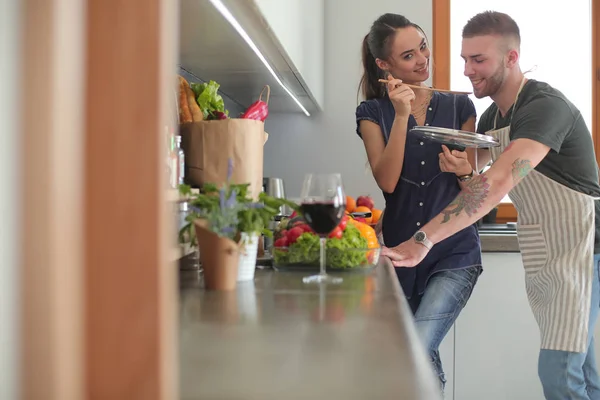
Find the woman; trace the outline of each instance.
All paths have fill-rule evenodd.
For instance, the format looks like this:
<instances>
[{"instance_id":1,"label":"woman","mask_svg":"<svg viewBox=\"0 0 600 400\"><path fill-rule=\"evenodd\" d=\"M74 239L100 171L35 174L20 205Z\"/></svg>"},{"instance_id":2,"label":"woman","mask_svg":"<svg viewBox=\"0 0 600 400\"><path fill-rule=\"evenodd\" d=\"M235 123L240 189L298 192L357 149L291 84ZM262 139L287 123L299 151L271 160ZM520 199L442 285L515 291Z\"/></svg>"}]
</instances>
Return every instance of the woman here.
<instances>
[{"instance_id":1,"label":"woman","mask_svg":"<svg viewBox=\"0 0 600 400\"><path fill-rule=\"evenodd\" d=\"M426 90L412 89L405 84L424 86L423 82L429 78L430 56L427 39L421 28L401 15L385 14L375 21L363 42L362 57L364 72L361 82L361 90L366 99L356 109L357 133L362 138L373 175L385 198L386 206L382 221L383 240L386 246L393 247L407 240L424 225L446 207L460 193L460 184L469 181L473 171L465 153L454 150L410 133L410 129L417 125L428 125L474 131L476 112L473 104L467 96L456 96ZM442 242L436 244L417 268L396 268L398 278L413 312L417 328L437 372L443 391L445 380L438 349L442 340L466 303L481 272L481 253L478 233L474 224ZM378 81L384 77L390 80L386 85ZM427 240L417 236L423 245L428 245ZM442 171L460 171L455 174Z\"/></svg>"}]
</instances>

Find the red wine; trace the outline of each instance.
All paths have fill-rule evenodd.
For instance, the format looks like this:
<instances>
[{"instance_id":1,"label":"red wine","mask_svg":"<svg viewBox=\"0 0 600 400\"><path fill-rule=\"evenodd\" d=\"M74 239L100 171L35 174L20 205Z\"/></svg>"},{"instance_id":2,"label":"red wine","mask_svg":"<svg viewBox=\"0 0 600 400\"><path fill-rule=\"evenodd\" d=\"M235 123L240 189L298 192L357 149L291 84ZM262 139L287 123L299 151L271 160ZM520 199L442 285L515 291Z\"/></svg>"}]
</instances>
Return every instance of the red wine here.
<instances>
[{"instance_id":1,"label":"red wine","mask_svg":"<svg viewBox=\"0 0 600 400\"><path fill-rule=\"evenodd\" d=\"M322 235L330 234L340 222L344 214L345 206L341 204L337 206L332 203L303 203L300 208L305 220L315 233Z\"/></svg>"}]
</instances>

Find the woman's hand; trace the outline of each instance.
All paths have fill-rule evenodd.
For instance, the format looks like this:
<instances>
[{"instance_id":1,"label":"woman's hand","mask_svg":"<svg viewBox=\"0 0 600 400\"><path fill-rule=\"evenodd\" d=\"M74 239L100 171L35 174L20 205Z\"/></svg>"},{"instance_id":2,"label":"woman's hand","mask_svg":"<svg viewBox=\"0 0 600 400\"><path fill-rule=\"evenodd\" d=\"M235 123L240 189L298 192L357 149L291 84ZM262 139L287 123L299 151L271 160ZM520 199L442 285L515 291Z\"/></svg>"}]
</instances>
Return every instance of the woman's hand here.
<instances>
[{"instance_id":1,"label":"woman's hand","mask_svg":"<svg viewBox=\"0 0 600 400\"><path fill-rule=\"evenodd\" d=\"M458 176L469 175L473 170L473 169L467 158L467 153L464 151L458 151L456 150L450 151L446 145L442 145L443 152L439 154L439 164L441 172L447 172L454 173Z\"/></svg>"},{"instance_id":2,"label":"woman's hand","mask_svg":"<svg viewBox=\"0 0 600 400\"><path fill-rule=\"evenodd\" d=\"M411 112L411 102L415 99L415 95L413 91L410 87L403 85L401 80L397 79L395 80L391 74L388 77L388 95L394 107L397 116L408 117Z\"/></svg>"}]
</instances>

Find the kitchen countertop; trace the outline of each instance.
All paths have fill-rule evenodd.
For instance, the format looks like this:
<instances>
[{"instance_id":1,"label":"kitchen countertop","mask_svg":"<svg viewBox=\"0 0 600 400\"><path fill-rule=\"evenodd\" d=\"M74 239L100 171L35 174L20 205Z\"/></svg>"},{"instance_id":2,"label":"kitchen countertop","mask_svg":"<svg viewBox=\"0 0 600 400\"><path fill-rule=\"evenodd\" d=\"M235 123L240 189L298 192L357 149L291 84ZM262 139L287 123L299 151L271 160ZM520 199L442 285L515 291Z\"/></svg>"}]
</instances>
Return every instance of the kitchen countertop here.
<instances>
[{"instance_id":1,"label":"kitchen countertop","mask_svg":"<svg viewBox=\"0 0 600 400\"><path fill-rule=\"evenodd\" d=\"M257 269L254 282L240 283L234 292L204 292L198 272L180 270L180 359L181 399L265 400L322 399L392 399L431 400L440 399L435 378L424 350L420 347L409 309L391 264L382 258L378 266L370 272L353 272L337 273L345 279L340 285L305 285L301 280L308 272L277 272L271 269Z\"/></svg>"},{"instance_id":2,"label":"kitchen countertop","mask_svg":"<svg viewBox=\"0 0 600 400\"><path fill-rule=\"evenodd\" d=\"M512 224L484 224L478 227L481 242L482 252L520 252L516 231L516 224Z\"/></svg>"},{"instance_id":3,"label":"kitchen countertop","mask_svg":"<svg viewBox=\"0 0 600 400\"><path fill-rule=\"evenodd\" d=\"M487 224L478 228L480 239L482 252L486 253L501 252L520 252L516 231L510 227L506 228L501 225L505 224ZM173 260L189 254L190 250L184 251L180 247L173 250Z\"/></svg>"}]
</instances>

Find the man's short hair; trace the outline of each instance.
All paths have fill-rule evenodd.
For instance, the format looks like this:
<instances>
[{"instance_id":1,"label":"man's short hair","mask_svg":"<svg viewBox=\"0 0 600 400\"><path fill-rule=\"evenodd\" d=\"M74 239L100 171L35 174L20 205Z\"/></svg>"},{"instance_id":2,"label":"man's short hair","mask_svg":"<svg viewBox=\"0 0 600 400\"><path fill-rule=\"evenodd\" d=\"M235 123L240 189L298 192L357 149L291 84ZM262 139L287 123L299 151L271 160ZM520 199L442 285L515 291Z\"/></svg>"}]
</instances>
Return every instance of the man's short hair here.
<instances>
[{"instance_id":1,"label":"man's short hair","mask_svg":"<svg viewBox=\"0 0 600 400\"><path fill-rule=\"evenodd\" d=\"M504 13L493 11L486 11L476 15L470 19L464 27L462 33L462 38L470 38L478 36L491 35L496 35L512 39L514 40L514 45L519 49L521 40L520 35L520 30L516 22L508 15Z\"/></svg>"}]
</instances>

